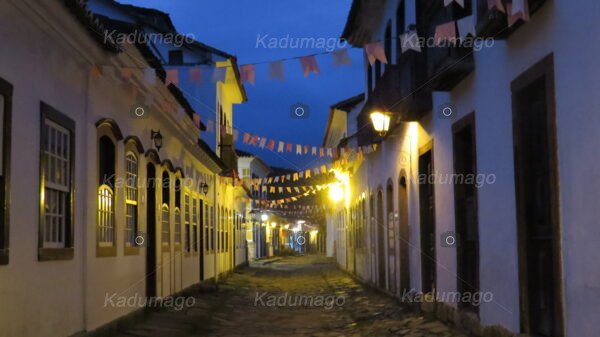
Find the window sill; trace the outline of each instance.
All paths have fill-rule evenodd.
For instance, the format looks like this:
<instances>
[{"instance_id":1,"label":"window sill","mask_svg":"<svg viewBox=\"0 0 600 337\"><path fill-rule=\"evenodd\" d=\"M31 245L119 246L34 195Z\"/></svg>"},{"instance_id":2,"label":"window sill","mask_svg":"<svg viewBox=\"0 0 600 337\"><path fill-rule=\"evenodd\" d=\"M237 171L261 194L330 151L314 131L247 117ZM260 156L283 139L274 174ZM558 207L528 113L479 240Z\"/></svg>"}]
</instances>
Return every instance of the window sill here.
<instances>
[{"instance_id":1,"label":"window sill","mask_svg":"<svg viewBox=\"0 0 600 337\"><path fill-rule=\"evenodd\" d=\"M38 248L38 261L47 261L68 260L72 260L74 257L74 248Z\"/></svg>"},{"instance_id":2,"label":"window sill","mask_svg":"<svg viewBox=\"0 0 600 337\"><path fill-rule=\"evenodd\" d=\"M124 255L127 256L132 256L139 255L140 253L140 249L141 248L137 247L126 246L124 250Z\"/></svg>"},{"instance_id":3,"label":"window sill","mask_svg":"<svg viewBox=\"0 0 600 337\"><path fill-rule=\"evenodd\" d=\"M100 257L116 257L116 247L101 247L97 246L96 249L96 257L102 258Z\"/></svg>"}]
</instances>

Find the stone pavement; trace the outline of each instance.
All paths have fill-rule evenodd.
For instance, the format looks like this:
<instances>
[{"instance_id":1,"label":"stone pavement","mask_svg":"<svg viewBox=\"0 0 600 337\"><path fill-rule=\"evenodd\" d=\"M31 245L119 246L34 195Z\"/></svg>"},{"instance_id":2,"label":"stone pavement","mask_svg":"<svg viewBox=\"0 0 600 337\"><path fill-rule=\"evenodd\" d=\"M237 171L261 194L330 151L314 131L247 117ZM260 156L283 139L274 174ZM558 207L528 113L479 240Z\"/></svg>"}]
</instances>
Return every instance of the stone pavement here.
<instances>
[{"instance_id":1,"label":"stone pavement","mask_svg":"<svg viewBox=\"0 0 600 337\"><path fill-rule=\"evenodd\" d=\"M122 331L117 337L260 336L355 336L456 337L467 337L437 321L428 321L422 317L414 315L396 304L395 300L360 285L348 275L337 269L332 260L323 257L306 256L285 258L268 264L256 264L236 272L220 284L217 292L197 294L195 306L178 311L171 310L152 313L144 323Z\"/></svg>"}]
</instances>

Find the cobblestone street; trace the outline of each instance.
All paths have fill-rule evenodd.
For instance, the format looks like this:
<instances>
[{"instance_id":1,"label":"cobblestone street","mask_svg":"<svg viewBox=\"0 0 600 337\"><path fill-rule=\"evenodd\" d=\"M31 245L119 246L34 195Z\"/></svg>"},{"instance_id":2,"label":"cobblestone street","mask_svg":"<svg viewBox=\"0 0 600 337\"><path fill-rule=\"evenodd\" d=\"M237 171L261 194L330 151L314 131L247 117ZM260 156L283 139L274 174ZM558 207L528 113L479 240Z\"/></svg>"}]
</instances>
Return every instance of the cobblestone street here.
<instances>
[{"instance_id":1,"label":"cobblestone street","mask_svg":"<svg viewBox=\"0 0 600 337\"><path fill-rule=\"evenodd\" d=\"M176 311L167 311L152 313L146 322L121 332L118 337L211 336L375 336L444 337L466 336L436 321L428 321L403 309L392 299L359 285L356 281L335 267L333 260L315 256L285 258L268 263L257 264L234 273L220 284L218 291L199 294L194 307ZM325 299L323 304L318 299Z\"/></svg>"}]
</instances>

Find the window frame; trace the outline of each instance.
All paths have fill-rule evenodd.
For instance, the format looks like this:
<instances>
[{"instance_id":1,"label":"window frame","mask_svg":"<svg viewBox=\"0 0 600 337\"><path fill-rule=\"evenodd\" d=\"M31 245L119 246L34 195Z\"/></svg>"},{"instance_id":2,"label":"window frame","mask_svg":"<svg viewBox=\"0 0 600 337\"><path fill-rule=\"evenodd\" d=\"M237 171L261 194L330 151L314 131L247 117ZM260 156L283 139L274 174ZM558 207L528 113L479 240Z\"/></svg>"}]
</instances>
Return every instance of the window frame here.
<instances>
[{"instance_id":1,"label":"window frame","mask_svg":"<svg viewBox=\"0 0 600 337\"><path fill-rule=\"evenodd\" d=\"M111 188L113 194L113 198L112 202L113 206L113 225L114 239L113 246L101 245L99 241L99 223L97 217L95 222L96 236L95 244L96 246L96 257L100 258L105 257L117 257L117 247L119 228L116 216L117 212L116 206L120 201L119 196L116 190L116 179L118 174L117 170L119 161L119 141L123 139L121 131L115 121L111 119L102 119L96 123L97 132L96 139L96 175L100 180L100 154L100 142L101 138L105 137L111 140L114 147L114 166L112 171L115 175L112 182L115 186L106 185ZM96 198L98 198L98 191L102 185L99 180L96 183ZM96 213L98 213L98 209L96 209Z\"/></svg>"},{"instance_id":2,"label":"window frame","mask_svg":"<svg viewBox=\"0 0 600 337\"><path fill-rule=\"evenodd\" d=\"M75 121L66 115L60 112L44 102L40 102L40 129L39 148L40 162L39 166L40 170L39 180L40 190L40 196L45 195L46 182L45 169L47 165L43 150L43 143L46 136L45 127L47 119L69 131L69 167L70 175L69 179L68 210L66 211L64 248L56 248L44 247L45 207L43 198L39 198L38 241L38 261L71 260L74 258L74 207L75 157L76 153L75 144Z\"/></svg>"},{"instance_id":3,"label":"window frame","mask_svg":"<svg viewBox=\"0 0 600 337\"><path fill-rule=\"evenodd\" d=\"M9 262L10 230L10 178L10 155L12 134L11 130L12 112L12 104L13 86L6 81L0 78L0 94L3 98L4 107L3 108L3 115L2 164L2 173L3 181L0 187L0 200L2 211L0 222L0 265L7 265Z\"/></svg>"},{"instance_id":4,"label":"window frame","mask_svg":"<svg viewBox=\"0 0 600 337\"><path fill-rule=\"evenodd\" d=\"M125 206L124 213L125 218L123 232L124 230L124 255L139 255L140 248L136 241L137 233L139 233L140 199L140 156L135 149L133 142L127 142L125 148L125 166L124 203ZM135 159L136 167L136 171L135 175L136 179L136 200L135 201L128 198L128 194L127 192L129 187L128 182L128 177L129 173L128 168L128 158L131 154ZM132 228L134 238L132 243L128 242L127 214L128 210L126 209L131 205L135 207L135 222L133 230Z\"/></svg>"}]
</instances>

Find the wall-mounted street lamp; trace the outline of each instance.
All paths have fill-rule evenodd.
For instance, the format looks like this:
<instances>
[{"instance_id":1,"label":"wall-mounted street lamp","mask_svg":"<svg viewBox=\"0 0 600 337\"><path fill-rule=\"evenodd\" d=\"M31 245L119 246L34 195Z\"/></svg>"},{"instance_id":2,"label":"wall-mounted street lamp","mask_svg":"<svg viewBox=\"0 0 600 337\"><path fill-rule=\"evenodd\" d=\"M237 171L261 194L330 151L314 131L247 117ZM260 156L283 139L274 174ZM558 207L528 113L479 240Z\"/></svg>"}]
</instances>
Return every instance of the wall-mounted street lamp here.
<instances>
[{"instance_id":1,"label":"wall-mounted street lamp","mask_svg":"<svg viewBox=\"0 0 600 337\"><path fill-rule=\"evenodd\" d=\"M269 217L268 214L264 213L261 216L261 220L264 222L268 221Z\"/></svg>"},{"instance_id":2,"label":"wall-mounted street lamp","mask_svg":"<svg viewBox=\"0 0 600 337\"><path fill-rule=\"evenodd\" d=\"M385 135L389 130L391 117L391 113L387 112L383 112L378 110L375 110L370 113L370 118L374 128L381 136Z\"/></svg>"},{"instance_id":3,"label":"wall-mounted street lamp","mask_svg":"<svg viewBox=\"0 0 600 337\"><path fill-rule=\"evenodd\" d=\"M203 181L200 185L200 188L201 190L204 194L206 196L208 192L209 188L208 184L207 184L204 182Z\"/></svg>"},{"instance_id":4,"label":"wall-mounted street lamp","mask_svg":"<svg viewBox=\"0 0 600 337\"><path fill-rule=\"evenodd\" d=\"M159 129L158 131L151 130L151 140L152 140L157 151L160 151L160 149L163 145L163 137Z\"/></svg>"},{"instance_id":5,"label":"wall-mounted street lamp","mask_svg":"<svg viewBox=\"0 0 600 337\"><path fill-rule=\"evenodd\" d=\"M339 184L333 184L329 186L329 196L331 200L335 203L336 203L344 198L344 192L343 187Z\"/></svg>"}]
</instances>

